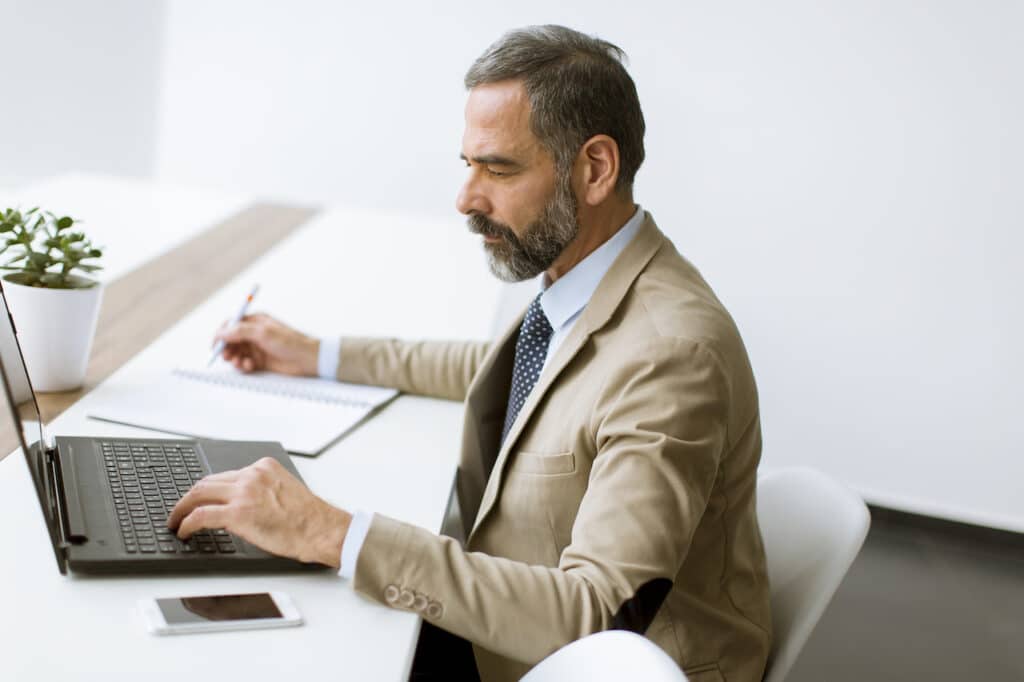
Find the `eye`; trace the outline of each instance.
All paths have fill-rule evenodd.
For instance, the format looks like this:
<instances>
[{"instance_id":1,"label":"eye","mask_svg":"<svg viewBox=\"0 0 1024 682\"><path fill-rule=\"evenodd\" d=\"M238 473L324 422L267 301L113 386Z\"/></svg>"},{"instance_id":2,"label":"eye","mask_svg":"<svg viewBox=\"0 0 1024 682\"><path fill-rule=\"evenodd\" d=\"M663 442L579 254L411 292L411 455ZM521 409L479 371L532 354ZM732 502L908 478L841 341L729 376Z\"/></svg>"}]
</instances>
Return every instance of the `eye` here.
<instances>
[{"instance_id":1,"label":"eye","mask_svg":"<svg viewBox=\"0 0 1024 682\"><path fill-rule=\"evenodd\" d=\"M496 170L492 168L488 167L487 170L488 174L495 177L505 177L511 174L505 172Z\"/></svg>"}]
</instances>

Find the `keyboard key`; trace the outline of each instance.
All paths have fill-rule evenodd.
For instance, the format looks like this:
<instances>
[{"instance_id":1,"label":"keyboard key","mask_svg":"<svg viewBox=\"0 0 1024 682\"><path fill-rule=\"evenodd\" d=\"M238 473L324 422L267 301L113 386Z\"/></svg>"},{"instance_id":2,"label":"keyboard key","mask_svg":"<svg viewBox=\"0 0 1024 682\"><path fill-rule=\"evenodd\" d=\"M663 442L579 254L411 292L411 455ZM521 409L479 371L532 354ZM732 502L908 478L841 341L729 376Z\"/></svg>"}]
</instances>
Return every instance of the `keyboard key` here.
<instances>
[{"instance_id":1,"label":"keyboard key","mask_svg":"<svg viewBox=\"0 0 1024 682\"><path fill-rule=\"evenodd\" d=\"M166 526L167 517L178 501L206 472L194 448L180 444L166 445L156 442L100 442L105 469L124 545L130 553L216 552L220 548L213 540L221 541L227 547L231 537L221 533L197 535L198 542L181 543Z\"/></svg>"}]
</instances>

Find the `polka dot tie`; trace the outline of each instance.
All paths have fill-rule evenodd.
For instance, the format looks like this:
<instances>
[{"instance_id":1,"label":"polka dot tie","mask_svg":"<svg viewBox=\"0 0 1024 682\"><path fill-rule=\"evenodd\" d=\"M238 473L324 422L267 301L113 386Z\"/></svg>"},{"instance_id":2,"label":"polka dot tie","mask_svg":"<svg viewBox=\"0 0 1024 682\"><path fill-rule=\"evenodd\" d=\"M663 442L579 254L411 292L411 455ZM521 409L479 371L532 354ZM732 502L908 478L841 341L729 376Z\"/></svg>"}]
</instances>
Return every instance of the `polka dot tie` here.
<instances>
[{"instance_id":1,"label":"polka dot tie","mask_svg":"<svg viewBox=\"0 0 1024 682\"><path fill-rule=\"evenodd\" d=\"M516 347L511 387L501 441L503 443L511 427L538 379L544 364L553 330L543 311L539 294L530 305L520 328Z\"/></svg>"}]
</instances>

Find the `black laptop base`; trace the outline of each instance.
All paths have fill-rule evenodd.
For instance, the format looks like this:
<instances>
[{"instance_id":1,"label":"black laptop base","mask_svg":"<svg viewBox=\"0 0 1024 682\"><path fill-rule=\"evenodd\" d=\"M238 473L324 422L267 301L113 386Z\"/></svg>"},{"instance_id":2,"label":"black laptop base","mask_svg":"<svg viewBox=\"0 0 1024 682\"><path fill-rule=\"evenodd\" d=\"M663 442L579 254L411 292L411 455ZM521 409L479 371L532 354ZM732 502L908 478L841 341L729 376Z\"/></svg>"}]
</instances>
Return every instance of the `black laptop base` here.
<instances>
[{"instance_id":1,"label":"black laptop base","mask_svg":"<svg viewBox=\"0 0 1024 682\"><path fill-rule=\"evenodd\" d=\"M204 530L186 542L179 541L165 526L167 515L175 502L203 475L242 468L264 457L272 457L302 480L280 443L198 440L137 439L82 437L57 437L55 442L58 485L62 493L63 541L60 546L68 568L76 573L117 574L238 573L326 570L325 566L274 556L223 530Z\"/></svg>"}]
</instances>

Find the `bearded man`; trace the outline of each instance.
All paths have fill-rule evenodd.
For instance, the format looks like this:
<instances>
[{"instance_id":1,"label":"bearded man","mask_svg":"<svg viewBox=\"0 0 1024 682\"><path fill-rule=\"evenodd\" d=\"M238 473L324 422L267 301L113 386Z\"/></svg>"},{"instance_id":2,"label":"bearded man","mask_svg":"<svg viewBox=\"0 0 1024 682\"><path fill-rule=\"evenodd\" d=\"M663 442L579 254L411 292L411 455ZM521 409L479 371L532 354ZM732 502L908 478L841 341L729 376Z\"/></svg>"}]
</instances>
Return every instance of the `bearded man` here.
<instances>
[{"instance_id":1,"label":"bearded man","mask_svg":"<svg viewBox=\"0 0 1024 682\"><path fill-rule=\"evenodd\" d=\"M765 559L755 511L756 474L761 448L758 399L746 352L733 320L693 265L683 258L633 197L634 177L644 158L644 121L635 87L615 45L559 26L541 26L509 32L477 59L464 79L468 93L461 153L468 175L456 201L472 232L481 236L494 275L512 282L540 276L540 292L519 319L494 342L413 342L368 338L314 339L259 314L221 332L225 357L243 371L263 369L399 388L408 393L465 401L466 417L456 492L463 528L441 536L379 514L338 509L319 499L272 460L206 478L181 500L168 521L182 538L204 527L227 529L274 553L335 566L357 591L387 607L415 610L425 621L412 678L515 680L557 648L593 632L619 627L645 635L675 659L691 680L761 680L770 646L770 620Z\"/></svg>"}]
</instances>

